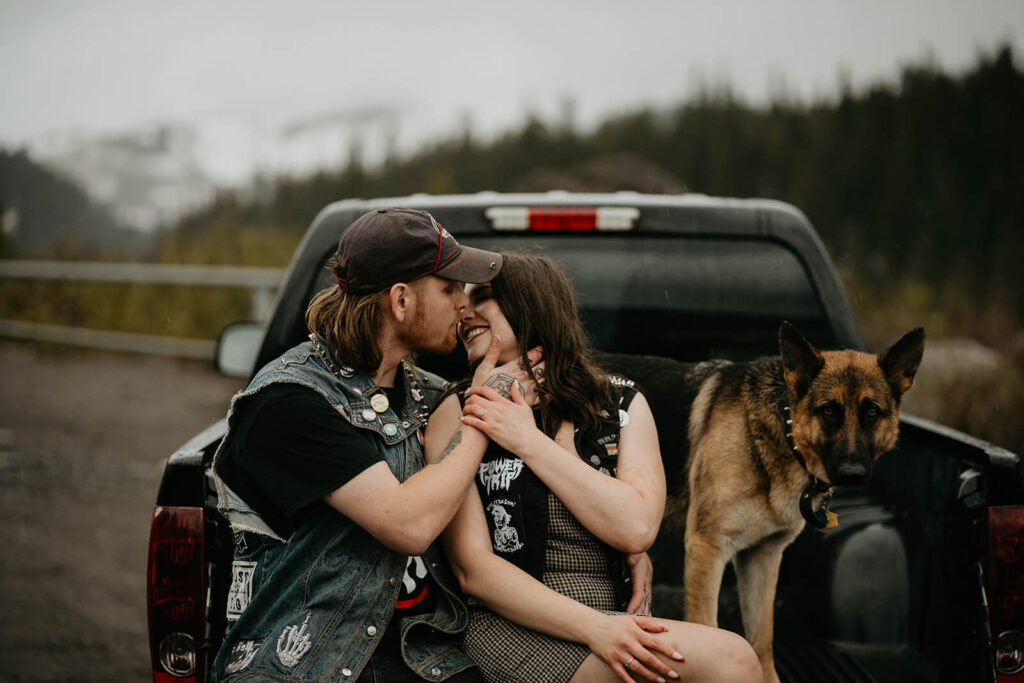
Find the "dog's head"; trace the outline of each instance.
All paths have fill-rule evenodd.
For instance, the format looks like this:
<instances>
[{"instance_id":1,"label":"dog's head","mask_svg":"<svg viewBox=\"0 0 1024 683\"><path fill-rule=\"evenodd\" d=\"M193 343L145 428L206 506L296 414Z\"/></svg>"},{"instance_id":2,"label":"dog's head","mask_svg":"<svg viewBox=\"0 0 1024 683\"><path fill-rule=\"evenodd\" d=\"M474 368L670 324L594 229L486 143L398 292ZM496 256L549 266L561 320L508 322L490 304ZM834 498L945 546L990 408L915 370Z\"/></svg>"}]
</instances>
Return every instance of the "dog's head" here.
<instances>
[{"instance_id":1,"label":"dog's head","mask_svg":"<svg viewBox=\"0 0 1024 683\"><path fill-rule=\"evenodd\" d=\"M898 433L898 412L902 396L911 387L923 354L925 336L922 327L910 331L879 356L853 351L818 351L785 321L780 327L779 342L785 381L788 387L793 424L792 429L794 441L812 473L833 484L858 484L867 480L878 457L895 447Z\"/></svg>"}]
</instances>

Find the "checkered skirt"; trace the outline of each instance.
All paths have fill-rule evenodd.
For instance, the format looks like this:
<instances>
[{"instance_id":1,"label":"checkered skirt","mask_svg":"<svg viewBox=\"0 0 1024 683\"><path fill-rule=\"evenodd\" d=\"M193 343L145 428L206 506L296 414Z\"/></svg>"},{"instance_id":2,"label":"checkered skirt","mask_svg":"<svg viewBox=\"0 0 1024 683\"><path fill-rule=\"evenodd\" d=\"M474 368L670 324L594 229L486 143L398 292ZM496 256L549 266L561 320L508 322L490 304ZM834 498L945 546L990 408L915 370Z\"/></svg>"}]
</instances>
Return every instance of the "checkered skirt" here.
<instances>
[{"instance_id":1,"label":"checkered skirt","mask_svg":"<svg viewBox=\"0 0 1024 683\"><path fill-rule=\"evenodd\" d=\"M476 662L488 683L564 683L569 680L591 651L585 646L571 641L561 640L520 626L482 606L470 608L470 621L464 640L465 651ZM543 583L554 590L598 610L615 611L615 586L609 570L609 559L606 547L577 520L554 494L549 493L548 504L549 519Z\"/></svg>"}]
</instances>

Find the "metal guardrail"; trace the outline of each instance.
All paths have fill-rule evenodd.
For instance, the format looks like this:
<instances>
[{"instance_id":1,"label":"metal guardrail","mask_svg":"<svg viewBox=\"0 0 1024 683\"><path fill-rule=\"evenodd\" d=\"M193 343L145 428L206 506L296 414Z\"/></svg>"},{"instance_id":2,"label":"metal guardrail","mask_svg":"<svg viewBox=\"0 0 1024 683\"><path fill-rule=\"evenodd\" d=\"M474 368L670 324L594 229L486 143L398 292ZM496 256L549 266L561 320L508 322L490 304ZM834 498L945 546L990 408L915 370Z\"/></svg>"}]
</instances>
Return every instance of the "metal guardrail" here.
<instances>
[{"instance_id":1,"label":"metal guardrail","mask_svg":"<svg viewBox=\"0 0 1024 683\"><path fill-rule=\"evenodd\" d=\"M110 331L0 319L0 337L84 347L112 351L208 360L213 359L217 343L211 340L191 339Z\"/></svg>"},{"instance_id":2,"label":"metal guardrail","mask_svg":"<svg viewBox=\"0 0 1024 683\"><path fill-rule=\"evenodd\" d=\"M278 286L285 270L276 268L233 266L89 262L26 260L0 260L0 277L11 278L117 282L211 286L232 286L273 289Z\"/></svg>"},{"instance_id":3,"label":"metal guardrail","mask_svg":"<svg viewBox=\"0 0 1024 683\"><path fill-rule=\"evenodd\" d=\"M198 286L240 287L250 289L251 316L255 320L266 320L269 315L274 293L284 277L284 269L252 267L56 261L0 260L0 279L23 279ZM0 319L0 336L5 337L94 348L105 350L208 360L214 357L216 342L212 340L192 339L128 333Z\"/></svg>"}]
</instances>

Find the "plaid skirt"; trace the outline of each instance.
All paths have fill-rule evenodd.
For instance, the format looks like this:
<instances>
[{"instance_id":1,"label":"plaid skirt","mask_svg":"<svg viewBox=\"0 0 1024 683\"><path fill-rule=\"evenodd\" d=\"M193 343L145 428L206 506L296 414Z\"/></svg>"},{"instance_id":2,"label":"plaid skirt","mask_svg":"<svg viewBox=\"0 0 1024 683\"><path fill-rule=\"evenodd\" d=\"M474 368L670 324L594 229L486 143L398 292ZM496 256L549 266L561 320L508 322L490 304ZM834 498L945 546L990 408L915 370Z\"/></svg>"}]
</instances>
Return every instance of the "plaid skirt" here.
<instances>
[{"instance_id":1,"label":"plaid skirt","mask_svg":"<svg viewBox=\"0 0 1024 683\"><path fill-rule=\"evenodd\" d=\"M591 651L585 645L552 637L520 626L482 606L470 606L470 618L463 644L465 650L478 666L488 683L565 683L570 679ZM610 573L607 547L584 527L554 494L549 493L548 504L549 519L543 584L594 609L608 612L616 611L614 582Z\"/></svg>"}]
</instances>

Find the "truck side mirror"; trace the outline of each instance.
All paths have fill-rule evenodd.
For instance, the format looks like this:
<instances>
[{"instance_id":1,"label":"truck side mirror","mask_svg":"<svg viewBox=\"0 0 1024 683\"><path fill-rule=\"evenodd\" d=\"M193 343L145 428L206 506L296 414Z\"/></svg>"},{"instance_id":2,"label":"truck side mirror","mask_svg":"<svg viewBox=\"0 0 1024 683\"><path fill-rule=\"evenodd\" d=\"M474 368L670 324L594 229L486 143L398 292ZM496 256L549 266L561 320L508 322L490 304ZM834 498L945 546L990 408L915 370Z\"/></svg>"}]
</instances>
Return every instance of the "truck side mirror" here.
<instances>
[{"instance_id":1,"label":"truck side mirror","mask_svg":"<svg viewBox=\"0 0 1024 683\"><path fill-rule=\"evenodd\" d=\"M217 371L229 377L246 378L250 376L263 339L265 328L263 324L254 322L238 322L230 324L222 330L218 338L215 356L215 364Z\"/></svg>"}]
</instances>

